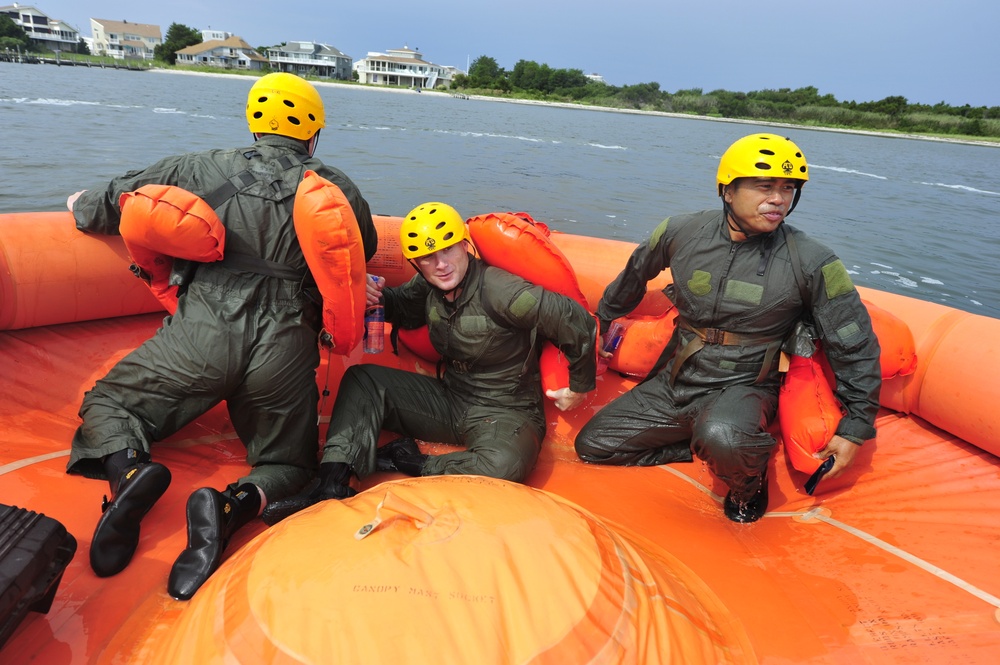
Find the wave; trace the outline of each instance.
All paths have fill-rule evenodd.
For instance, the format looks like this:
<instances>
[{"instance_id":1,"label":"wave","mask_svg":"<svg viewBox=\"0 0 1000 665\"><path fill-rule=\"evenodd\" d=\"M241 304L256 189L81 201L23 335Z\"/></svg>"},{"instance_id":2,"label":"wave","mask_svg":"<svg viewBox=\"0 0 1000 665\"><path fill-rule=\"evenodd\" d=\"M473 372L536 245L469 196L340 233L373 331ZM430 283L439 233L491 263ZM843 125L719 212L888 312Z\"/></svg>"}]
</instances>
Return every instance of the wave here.
<instances>
[{"instance_id":1,"label":"wave","mask_svg":"<svg viewBox=\"0 0 1000 665\"><path fill-rule=\"evenodd\" d=\"M996 196L1000 196L1000 192L995 192L987 190L982 190L963 185L952 185L943 183L921 182L920 184L924 185L971 192L971 193L984 194Z\"/></svg>"},{"instance_id":2,"label":"wave","mask_svg":"<svg viewBox=\"0 0 1000 665\"><path fill-rule=\"evenodd\" d=\"M887 181L888 177L847 168L818 165L813 164L808 167L811 169L828 170L837 172L864 176Z\"/></svg>"},{"instance_id":3,"label":"wave","mask_svg":"<svg viewBox=\"0 0 1000 665\"><path fill-rule=\"evenodd\" d=\"M587 143L588 146L604 149L615 150L628 150L628 148L624 146L616 145L604 145L596 143Z\"/></svg>"},{"instance_id":4,"label":"wave","mask_svg":"<svg viewBox=\"0 0 1000 665\"><path fill-rule=\"evenodd\" d=\"M9 102L17 104L31 104L57 106L71 106L75 105L98 106L103 105L99 102L77 100L69 100L50 98L10 98L8 99L0 99L0 102Z\"/></svg>"}]
</instances>

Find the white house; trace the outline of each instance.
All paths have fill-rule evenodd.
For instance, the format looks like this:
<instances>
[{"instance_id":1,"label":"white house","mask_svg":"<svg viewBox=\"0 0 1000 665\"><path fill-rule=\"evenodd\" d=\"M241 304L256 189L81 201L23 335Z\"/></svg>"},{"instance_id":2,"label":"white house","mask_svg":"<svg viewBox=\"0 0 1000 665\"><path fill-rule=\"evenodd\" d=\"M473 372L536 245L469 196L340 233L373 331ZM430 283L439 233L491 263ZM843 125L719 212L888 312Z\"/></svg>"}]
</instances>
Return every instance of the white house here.
<instances>
[{"instance_id":1,"label":"white house","mask_svg":"<svg viewBox=\"0 0 1000 665\"><path fill-rule=\"evenodd\" d=\"M0 6L0 15L7 15L15 24L22 28L30 39L41 48L53 51L77 52L80 38L79 31L61 20L51 18L33 6L26 6L15 3L7 6Z\"/></svg>"},{"instance_id":2,"label":"white house","mask_svg":"<svg viewBox=\"0 0 1000 665\"><path fill-rule=\"evenodd\" d=\"M156 25L90 18L93 42L92 51L93 55L106 55L116 59L133 58L153 60L155 47L163 43L160 28Z\"/></svg>"},{"instance_id":3,"label":"white house","mask_svg":"<svg viewBox=\"0 0 1000 665\"><path fill-rule=\"evenodd\" d=\"M385 53L369 52L366 58L355 63L354 67L360 82L369 84L433 89L437 87L450 88L455 68L437 65L423 60L422 54L405 46L401 49L390 49Z\"/></svg>"},{"instance_id":4,"label":"white house","mask_svg":"<svg viewBox=\"0 0 1000 665\"><path fill-rule=\"evenodd\" d=\"M281 45L267 48L267 57L273 71L327 78L346 80L351 78L351 58L332 46L308 41L291 41Z\"/></svg>"},{"instance_id":5,"label":"white house","mask_svg":"<svg viewBox=\"0 0 1000 665\"><path fill-rule=\"evenodd\" d=\"M234 36L234 34L226 31L214 30L210 28L201 30L202 42L212 41L223 41Z\"/></svg>"},{"instance_id":6,"label":"white house","mask_svg":"<svg viewBox=\"0 0 1000 665\"><path fill-rule=\"evenodd\" d=\"M240 37L236 36L231 36L223 40L212 40L186 47L175 52L177 65L205 65L227 69L250 70L261 70L267 65L267 59L262 56Z\"/></svg>"}]
</instances>

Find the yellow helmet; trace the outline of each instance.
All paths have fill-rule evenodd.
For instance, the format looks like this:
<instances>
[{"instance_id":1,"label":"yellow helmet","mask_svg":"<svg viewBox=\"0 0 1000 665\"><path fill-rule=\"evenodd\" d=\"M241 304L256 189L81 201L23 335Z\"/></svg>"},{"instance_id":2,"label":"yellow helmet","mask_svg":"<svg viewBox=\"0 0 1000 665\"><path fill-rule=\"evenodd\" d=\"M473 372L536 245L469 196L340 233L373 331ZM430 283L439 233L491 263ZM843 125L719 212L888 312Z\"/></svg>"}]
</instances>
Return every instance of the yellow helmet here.
<instances>
[{"instance_id":1,"label":"yellow helmet","mask_svg":"<svg viewBox=\"0 0 1000 665\"><path fill-rule=\"evenodd\" d=\"M459 243L467 237L467 232L464 219L452 206L439 202L429 202L420 205L408 213L400 227L400 239L404 258L413 259L424 256Z\"/></svg>"},{"instance_id":2,"label":"yellow helmet","mask_svg":"<svg viewBox=\"0 0 1000 665\"><path fill-rule=\"evenodd\" d=\"M740 177L763 177L795 179L800 181L799 188L808 178L808 167L804 156L800 149L788 138L773 134L759 133L746 136L738 140L729 147L721 158L717 175L717 182L721 196L723 186Z\"/></svg>"},{"instance_id":3,"label":"yellow helmet","mask_svg":"<svg viewBox=\"0 0 1000 665\"><path fill-rule=\"evenodd\" d=\"M250 88L246 109L246 116L251 133L266 133L283 135L302 140L310 140L325 124L325 117L322 99L313 85L298 76L287 73L272 73L262 77Z\"/></svg>"}]
</instances>

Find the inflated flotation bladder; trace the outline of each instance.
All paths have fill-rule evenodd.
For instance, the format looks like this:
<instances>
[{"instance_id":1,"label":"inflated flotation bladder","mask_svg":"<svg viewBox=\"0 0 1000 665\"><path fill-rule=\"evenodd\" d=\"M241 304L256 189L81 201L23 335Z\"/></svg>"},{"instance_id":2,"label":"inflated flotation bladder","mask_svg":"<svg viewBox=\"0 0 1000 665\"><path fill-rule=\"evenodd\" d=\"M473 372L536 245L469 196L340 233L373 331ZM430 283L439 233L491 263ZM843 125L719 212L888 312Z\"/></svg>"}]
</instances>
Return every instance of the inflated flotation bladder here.
<instances>
[{"instance_id":1,"label":"inflated flotation bladder","mask_svg":"<svg viewBox=\"0 0 1000 665\"><path fill-rule=\"evenodd\" d=\"M429 329L425 324L415 329L406 329L400 328L396 329L396 335L401 343L418 357L426 361L434 363L438 362L442 358L434 347L430 339Z\"/></svg>"},{"instance_id":2,"label":"inflated flotation bladder","mask_svg":"<svg viewBox=\"0 0 1000 665\"><path fill-rule=\"evenodd\" d=\"M658 316L640 315L630 315L616 320L624 327L622 340L609 363L609 368L627 376L642 378L646 377L662 354L675 328L676 308L671 304L666 312Z\"/></svg>"},{"instance_id":3,"label":"inflated flotation bladder","mask_svg":"<svg viewBox=\"0 0 1000 665\"><path fill-rule=\"evenodd\" d=\"M506 270L548 290L568 297L588 310L588 303L580 288L575 271L565 254L550 241L550 231L547 226L534 220L525 212L510 213L494 212L470 218L467 222L470 236L480 255L486 263ZM558 390L569 386L569 362L563 353L550 341L543 343L540 361L543 391Z\"/></svg>"},{"instance_id":4,"label":"inflated flotation bladder","mask_svg":"<svg viewBox=\"0 0 1000 665\"><path fill-rule=\"evenodd\" d=\"M587 301L579 286L575 271L564 253L551 242L548 226L534 220L525 212L495 212L473 217L467 220L470 239L481 257L488 264L506 270L546 289L570 298L589 310ZM542 345L540 364L543 391L555 390L569 386L569 364L563 353L550 341ZM413 330L398 330L398 339L413 353L424 360L435 362L441 357L430 343L427 330L424 326Z\"/></svg>"},{"instance_id":5,"label":"inflated flotation bladder","mask_svg":"<svg viewBox=\"0 0 1000 665\"><path fill-rule=\"evenodd\" d=\"M835 378L821 347L817 344L817 349L811 358L791 356L779 395L778 418L785 450L794 469L807 473L813 473L822 462L812 455L824 448L835 433L845 410L834 394ZM913 335L906 323L891 313L862 299L870 314L873 328L881 348L880 362L882 379L911 374L917 369L917 357Z\"/></svg>"},{"instance_id":6,"label":"inflated flotation bladder","mask_svg":"<svg viewBox=\"0 0 1000 665\"><path fill-rule=\"evenodd\" d=\"M543 224L535 221L526 213L505 213L499 212L476 216L467 220L468 229L473 242L485 262L508 271L548 290L573 299L586 309L588 305L586 298L581 291L574 269L563 252L551 242L549 228Z\"/></svg>"},{"instance_id":7,"label":"inflated flotation bladder","mask_svg":"<svg viewBox=\"0 0 1000 665\"><path fill-rule=\"evenodd\" d=\"M133 271L146 282L153 294L172 315L177 310L177 286L168 284L174 258L202 262L211 262L223 259L225 240L225 227L212 208L203 199L188 191L172 185L151 184L121 195L119 203L121 209L120 232L133 263Z\"/></svg>"},{"instance_id":8,"label":"inflated flotation bladder","mask_svg":"<svg viewBox=\"0 0 1000 665\"><path fill-rule=\"evenodd\" d=\"M313 171L307 170L298 186L293 211L294 225L304 257L323 298L323 324L334 352L343 355L350 353L362 339L364 312L366 301L366 268L362 236L353 209L340 188Z\"/></svg>"}]
</instances>

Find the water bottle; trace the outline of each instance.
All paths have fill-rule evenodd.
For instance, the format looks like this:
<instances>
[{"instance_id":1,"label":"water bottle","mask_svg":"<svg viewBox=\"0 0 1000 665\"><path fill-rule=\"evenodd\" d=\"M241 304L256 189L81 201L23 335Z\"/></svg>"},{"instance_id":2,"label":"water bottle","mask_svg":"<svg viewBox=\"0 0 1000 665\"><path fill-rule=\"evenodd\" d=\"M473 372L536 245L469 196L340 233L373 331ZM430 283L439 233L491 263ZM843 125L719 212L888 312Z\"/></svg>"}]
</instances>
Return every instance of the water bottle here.
<instances>
[{"instance_id":1,"label":"water bottle","mask_svg":"<svg viewBox=\"0 0 1000 665\"><path fill-rule=\"evenodd\" d=\"M609 353L614 353L619 346L623 338L625 332L625 328L620 322L613 321L603 336L603 340L602 351ZM603 374L607 369L610 359L599 355L598 358L597 375Z\"/></svg>"},{"instance_id":2,"label":"water bottle","mask_svg":"<svg viewBox=\"0 0 1000 665\"><path fill-rule=\"evenodd\" d=\"M364 352L370 354L381 353L384 348L384 337L385 315L383 300L381 297L377 304L366 309L365 320ZM371 278L374 282L378 283L378 277L373 275Z\"/></svg>"}]
</instances>

